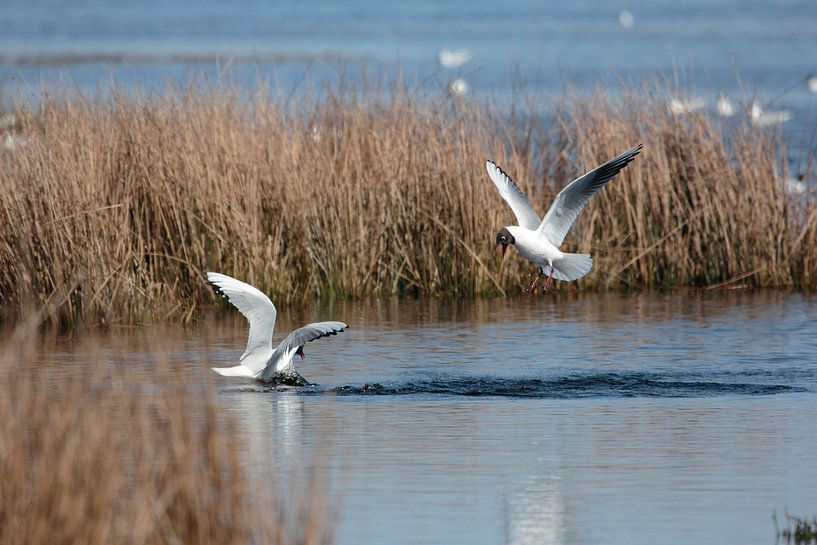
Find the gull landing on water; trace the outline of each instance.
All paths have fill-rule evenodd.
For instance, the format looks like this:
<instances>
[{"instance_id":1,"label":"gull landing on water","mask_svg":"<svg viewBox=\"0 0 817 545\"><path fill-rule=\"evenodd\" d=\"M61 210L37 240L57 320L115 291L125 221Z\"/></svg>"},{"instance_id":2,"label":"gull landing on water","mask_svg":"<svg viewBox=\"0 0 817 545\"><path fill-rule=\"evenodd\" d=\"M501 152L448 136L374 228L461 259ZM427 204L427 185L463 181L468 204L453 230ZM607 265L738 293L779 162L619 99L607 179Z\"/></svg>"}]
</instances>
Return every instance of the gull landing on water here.
<instances>
[{"instance_id":1,"label":"gull landing on water","mask_svg":"<svg viewBox=\"0 0 817 545\"><path fill-rule=\"evenodd\" d=\"M540 275L548 274L542 290L547 291L553 279L571 281L582 277L592 269L592 260L589 254L563 253L558 249L579 213L593 194L614 178L643 149L641 144L579 177L564 188L557 196L544 218L540 219L523 193L507 174L491 161L486 162L487 172L503 198L511 207L520 225L501 228L496 238L496 246L502 245L503 258L509 244L514 245L522 256L539 266L537 276L528 291L536 290Z\"/></svg>"},{"instance_id":2,"label":"gull landing on water","mask_svg":"<svg viewBox=\"0 0 817 545\"><path fill-rule=\"evenodd\" d=\"M305 356L303 351L305 344L314 340L342 332L349 326L342 322L324 322L310 323L290 333L276 348L272 348L272 337L277 314L275 307L268 297L255 287L223 274L208 271L207 278L217 292L229 300L248 320L250 327L248 343L245 351L240 360L240 365L227 368L211 368L217 373L224 376L251 378L261 382L302 386L310 384L294 370L293 358L296 354L303 360Z\"/></svg>"}]
</instances>

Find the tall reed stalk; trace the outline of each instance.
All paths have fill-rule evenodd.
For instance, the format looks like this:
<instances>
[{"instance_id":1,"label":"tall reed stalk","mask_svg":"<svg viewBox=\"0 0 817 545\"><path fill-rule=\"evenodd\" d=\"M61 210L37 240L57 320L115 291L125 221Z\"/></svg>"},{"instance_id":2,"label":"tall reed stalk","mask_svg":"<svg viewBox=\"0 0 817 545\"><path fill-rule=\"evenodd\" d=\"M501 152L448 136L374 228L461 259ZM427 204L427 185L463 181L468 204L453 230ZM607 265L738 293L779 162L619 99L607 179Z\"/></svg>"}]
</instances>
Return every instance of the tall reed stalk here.
<instances>
[{"instance_id":1,"label":"tall reed stalk","mask_svg":"<svg viewBox=\"0 0 817 545\"><path fill-rule=\"evenodd\" d=\"M337 298L395 294L465 296L519 293L533 267L514 254L501 263L491 246L496 230L515 221L486 175L484 161L489 157L508 171L543 215L555 194L574 177L641 141L645 152L587 205L564 247L594 253L594 271L578 283L579 289L629 289L745 285L814 289L817 285L817 209L812 198L786 193L783 144L774 132L745 124L725 128L705 114L673 115L662 92L637 92L614 99L600 92L589 97L567 96L556 111L544 120L535 101L509 112L489 104L411 93L404 84L388 88L324 90L320 98L280 98L261 92L249 99L219 85L209 91L169 91L147 97L116 94L107 99L43 97L38 106L15 112L27 145L0 155L0 302L5 316L16 315L27 297L41 304L63 293L51 319L70 327L78 320L97 322L192 318L212 299L201 276L205 270L219 270L255 284L283 303L310 297Z\"/></svg>"}]
</instances>

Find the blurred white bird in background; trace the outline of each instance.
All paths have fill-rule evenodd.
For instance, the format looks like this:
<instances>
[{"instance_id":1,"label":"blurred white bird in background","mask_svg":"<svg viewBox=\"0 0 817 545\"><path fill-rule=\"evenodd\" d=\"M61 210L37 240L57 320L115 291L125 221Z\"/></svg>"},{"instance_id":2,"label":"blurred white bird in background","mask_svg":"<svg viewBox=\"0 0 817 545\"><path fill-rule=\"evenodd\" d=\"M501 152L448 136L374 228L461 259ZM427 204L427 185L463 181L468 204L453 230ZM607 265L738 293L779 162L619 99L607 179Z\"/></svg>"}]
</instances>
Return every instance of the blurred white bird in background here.
<instances>
[{"instance_id":1,"label":"blurred white bird in background","mask_svg":"<svg viewBox=\"0 0 817 545\"><path fill-rule=\"evenodd\" d=\"M705 106L706 102L703 97L693 97L695 98L686 99L672 98L669 102L669 108L672 113L676 115L681 115L699 110Z\"/></svg>"},{"instance_id":2,"label":"blurred white bird in background","mask_svg":"<svg viewBox=\"0 0 817 545\"><path fill-rule=\"evenodd\" d=\"M14 114L5 114L0 117L0 131L11 130L14 126L16 122L16 118Z\"/></svg>"},{"instance_id":3,"label":"blurred white bird in background","mask_svg":"<svg viewBox=\"0 0 817 545\"><path fill-rule=\"evenodd\" d=\"M12 152L22 147L23 147L27 144L27 140L22 136L10 133L3 136L3 148L7 151Z\"/></svg>"},{"instance_id":4,"label":"blurred white bird in background","mask_svg":"<svg viewBox=\"0 0 817 545\"><path fill-rule=\"evenodd\" d=\"M453 96L462 96L467 95L470 91L470 87L467 81L461 78L457 78L449 83L448 88L449 93Z\"/></svg>"},{"instance_id":5,"label":"blurred white bird in background","mask_svg":"<svg viewBox=\"0 0 817 545\"><path fill-rule=\"evenodd\" d=\"M450 50L448 49L441 49L437 55L438 63L444 68L457 68L469 61L472 57L472 53L467 49Z\"/></svg>"},{"instance_id":6,"label":"blurred white bird in background","mask_svg":"<svg viewBox=\"0 0 817 545\"><path fill-rule=\"evenodd\" d=\"M790 176L785 180L785 184L787 193L795 195L801 195L807 192L807 188L803 174L799 174L797 177Z\"/></svg>"},{"instance_id":7,"label":"blurred white bird in background","mask_svg":"<svg viewBox=\"0 0 817 545\"><path fill-rule=\"evenodd\" d=\"M633 13L628 10L624 9L618 13L618 22L621 27L626 28L631 28L634 26L635 20Z\"/></svg>"},{"instance_id":8,"label":"blurred white bird in background","mask_svg":"<svg viewBox=\"0 0 817 545\"><path fill-rule=\"evenodd\" d=\"M17 122L15 115L11 113L0 115L0 134L2 134L2 148L6 151L12 152L26 145L28 141L26 137L15 132L15 126Z\"/></svg>"},{"instance_id":9,"label":"blurred white bird in background","mask_svg":"<svg viewBox=\"0 0 817 545\"><path fill-rule=\"evenodd\" d=\"M752 102L750 114L751 122L753 126L762 127L784 123L792 118L791 112L787 110L771 111L765 111L758 101L756 99Z\"/></svg>"},{"instance_id":10,"label":"blurred white bird in background","mask_svg":"<svg viewBox=\"0 0 817 545\"><path fill-rule=\"evenodd\" d=\"M808 77L807 82L807 87L809 92L813 93L817 93L817 75L812 75Z\"/></svg>"},{"instance_id":11,"label":"blurred white bird in background","mask_svg":"<svg viewBox=\"0 0 817 545\"><path fill-rule=\"evenodd\" d=\"M730 117L735 115L736 111L735 107L730 98L723 93L719 93L718 98L716 102L716 110L719 115L725 117Z\"/></svg>"}]
</instances>

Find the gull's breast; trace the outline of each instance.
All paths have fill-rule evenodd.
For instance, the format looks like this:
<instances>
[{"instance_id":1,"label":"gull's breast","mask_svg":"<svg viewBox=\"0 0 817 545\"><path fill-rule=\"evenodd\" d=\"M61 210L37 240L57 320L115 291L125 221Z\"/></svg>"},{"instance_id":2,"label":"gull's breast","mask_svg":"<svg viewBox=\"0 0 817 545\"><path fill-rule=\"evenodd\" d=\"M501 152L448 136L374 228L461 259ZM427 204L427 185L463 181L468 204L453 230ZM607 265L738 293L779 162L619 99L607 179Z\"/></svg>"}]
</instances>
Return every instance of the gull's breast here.
<instances>
[{"instance_id":1,"label":"gull's breast","mask_svg":"<svg viewBox=\"0 0 817 545\"><path fill-rule=\"evenodd\" d=\"M516 241L516 247L520 254L527 259L536 263L550 263L554 260L559 259L563 255L561 251L548 241L544 236L530 230L524 229L518 233L512 232Z\"/></svg>"}]
</instances>

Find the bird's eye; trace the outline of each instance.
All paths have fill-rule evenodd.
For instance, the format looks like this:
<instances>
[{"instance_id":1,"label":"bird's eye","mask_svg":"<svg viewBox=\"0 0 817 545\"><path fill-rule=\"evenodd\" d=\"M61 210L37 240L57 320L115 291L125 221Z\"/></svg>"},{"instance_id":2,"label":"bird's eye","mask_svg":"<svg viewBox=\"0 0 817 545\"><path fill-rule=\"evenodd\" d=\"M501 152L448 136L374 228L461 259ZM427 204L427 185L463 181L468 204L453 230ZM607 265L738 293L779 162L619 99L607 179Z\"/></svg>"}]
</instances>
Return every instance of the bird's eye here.
<instances>
[{"instance_id":1,"label":"bird's eye","mask_svg":"<svg viewBox=\"0 0 817 545\"><path fill-rule=\"evenodd\" d=\"M506 237L504 236L499 240L504 241L506 240Z\"/></svg>"}]
</instances>

